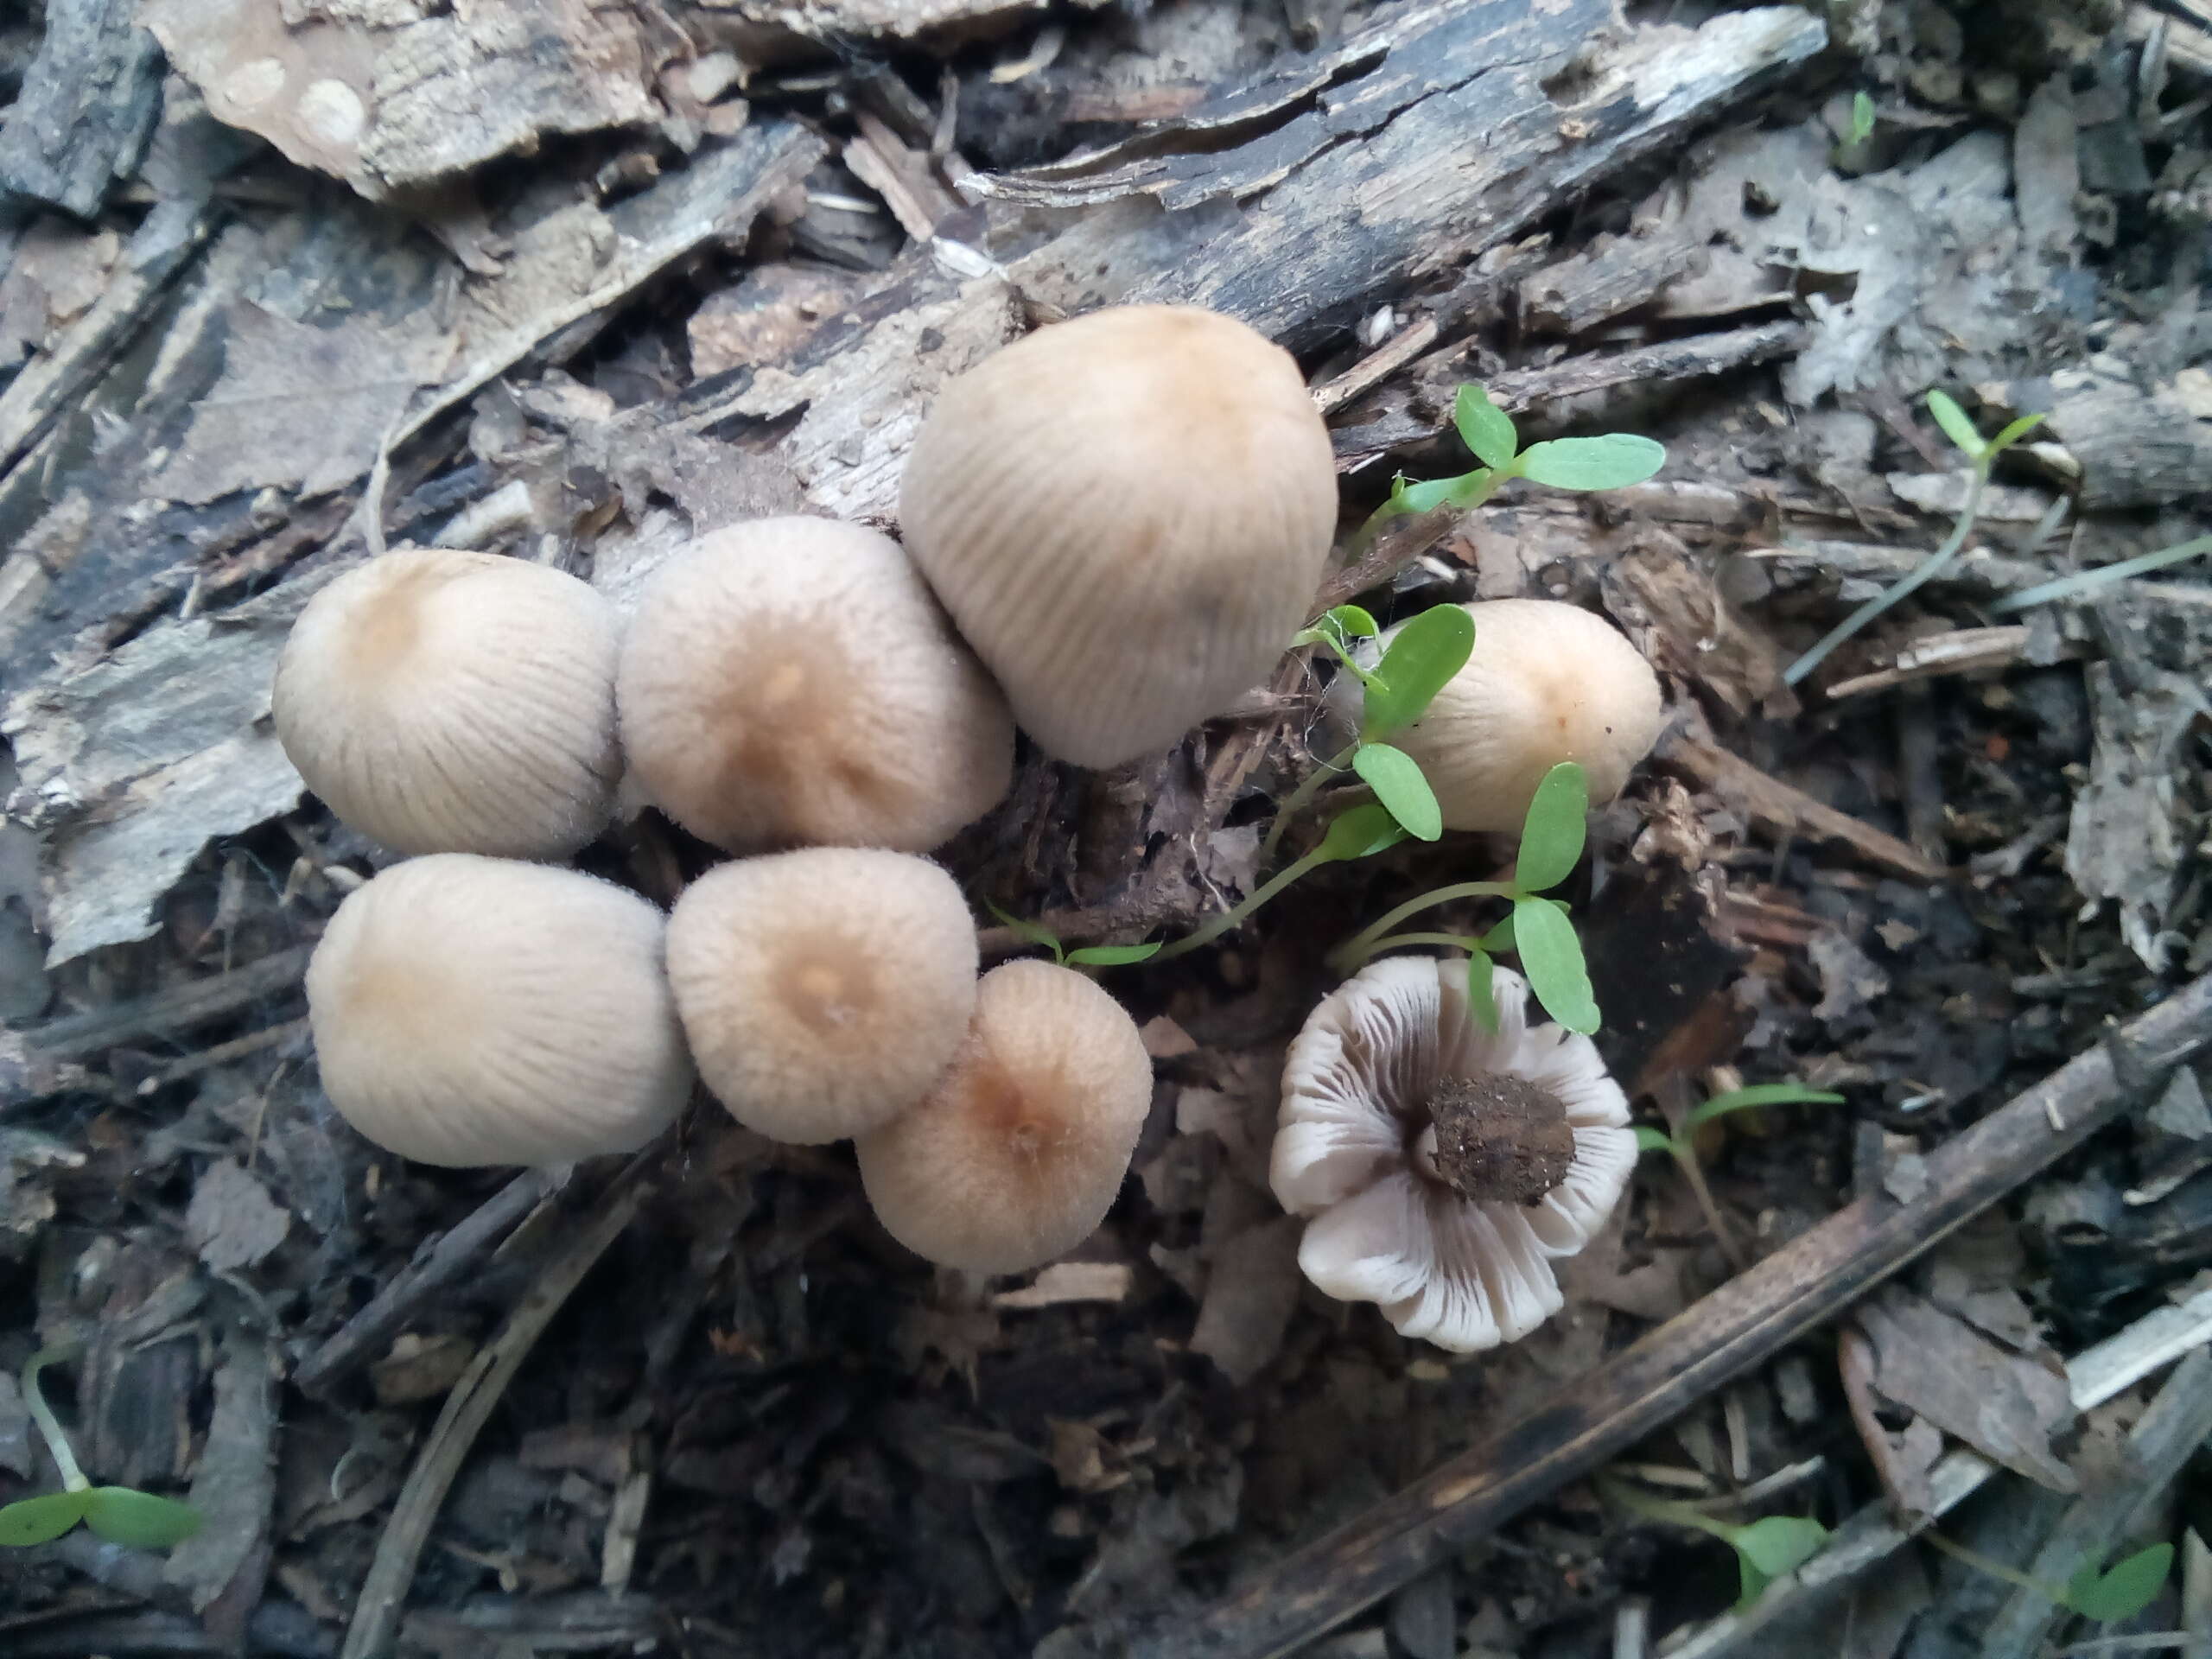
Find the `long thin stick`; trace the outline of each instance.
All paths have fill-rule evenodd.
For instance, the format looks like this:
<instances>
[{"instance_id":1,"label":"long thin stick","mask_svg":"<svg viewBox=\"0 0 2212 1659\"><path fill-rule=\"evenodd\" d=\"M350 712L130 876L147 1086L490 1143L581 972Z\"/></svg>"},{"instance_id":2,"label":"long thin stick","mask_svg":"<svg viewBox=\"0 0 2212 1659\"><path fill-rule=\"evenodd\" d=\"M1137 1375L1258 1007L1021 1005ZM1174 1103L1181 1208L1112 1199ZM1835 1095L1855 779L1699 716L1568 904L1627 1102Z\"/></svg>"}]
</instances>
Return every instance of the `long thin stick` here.
<instances>
[{"instance_id":1,"label":"long thin stick","mask_svg":"<svg viewBox=\"0 0 2212 1659\"><path fill-rule=\"evenodd\" d=\"M1141 1659L1269 1659L1289 1653L1595 1468L1854 1302L1874 1286L2136 1103L2171 1066L2212 1040L2212 975L2196 980L1929 1155L1927 1188L1910 1204L1878 1193L1857 1200L1564 1389L1555 1400L1321 1540L1262 1572L1192 1625L1148 1634L1131 1649Z\"/></svg>"}]
</instances>

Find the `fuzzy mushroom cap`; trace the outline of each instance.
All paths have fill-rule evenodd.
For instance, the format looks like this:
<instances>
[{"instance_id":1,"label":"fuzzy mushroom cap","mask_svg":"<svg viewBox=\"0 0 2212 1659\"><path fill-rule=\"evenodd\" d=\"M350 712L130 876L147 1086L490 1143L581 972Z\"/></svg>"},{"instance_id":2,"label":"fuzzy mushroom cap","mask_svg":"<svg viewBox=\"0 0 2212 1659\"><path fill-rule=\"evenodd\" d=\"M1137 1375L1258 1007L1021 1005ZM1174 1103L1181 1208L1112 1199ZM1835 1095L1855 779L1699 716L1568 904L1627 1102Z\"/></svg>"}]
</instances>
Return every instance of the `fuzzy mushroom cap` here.
<instances>
[{"instance_id":1,"label":"fuzzy mushroom cap","mask_svg":"<svg viewBox=\"0 0 2212 1659\"><path fill-rule=\"evenodd\" d=\"M966 637L1007 691L1019 724L1052 755L1084 766L1107 767L1166 747L1263 679L1304 620L1324 571L1338 502L1330 440L1292 357L1241 322L1200 308L1135 305L1109 308L1046 328L1001 351L944 387L918 434L903 474L900 508L905 542Z\"/></svg>"},{"instance_id":2,"label":"fuzzy mushroom cap","mask_svg":"<svg viewBox=\"0 0 2212 1659\"><path fill-rule=\"evenodd\" d=\"M822 847L732 862L711 871L684 891L669 920L667 965L677 1008L704 1083L745 1126L777 1141L811 1145L878 1129L920 1100L955 1058L975 1009L978 950L975 927L957 882L939 867L913 855L876 849Z\"/></svg>"},{"instance_id":3,"label":"fuzzy mushroom cap","mask_svg":"<svg viewBox=\"0 0 2212 1659\"><path fill-rule=\"evenodd\" d=\"M613 700L619 624L612 607L583 581L514 557L429 549L386 553L330 582L303 609L280 658L271 702L277 736L307 785L349 826L402 854L463 851L518 857L566 857L594 839L609 822L620 771Z\"/></svg>"},{"instance_id":4,"label":"fuzzy mushroom cap","mask_svg":"<svg viewBox=\"0 0 2212 1659\"><path fill-rule=\"evenodd\" d=\"M1584 766L1593 804L1616 796L1656 740L1664 723L1661 689L1651 666L1626 639L1602 618L1576 606L1551 601L1510 599L1467 604L1476 631L1472 654L1459 673L1440 692L1421 720L1389 740L1419 761L1438 798L1446 828L1517 833L1542 776L1555 764L1572 760ZM1386 646L1395 629L1386 632L1375 649Z\"/></svg>"},{"instance_id":5,"label":"fuzzy mushroom cap","mask_svg":"<svg viewBox=\"0 0 2212 1659\"><path fill-rule=\"evenodd\" d=\"M574 871L467 855L438 855L403 862L379 874L341 903L313 955L306 976L311 1024L324 1086L336 1109L368 1139L405 1157L439 1166L550 1165L640 1147L676 1118L693 1078L662 967L664 916L651 902L612 884Z\"/></svg>"},{"instance_id":6,"label":"fuzzy mushroom cap","mask_svg":"<svg viewBox=\"0 0 2212 1659\"><path fill-rule=\"evenodd\" d=\"M659 569L646 583L624 643L618 682L622 742L643 794L696 836L735 852L799 844L871 845L919 853L935 848L997 803L1010 785L1014 729L1003 697L952 631L921 577L898 543L867 527L807 516L747 521L710 533Z\"/></svg>"},{"instance_id":7,"label":"fuzzy mushroom cap","mask_svg":"<svg viewBox=\"0 0 2212 1659\"><path fill-rule=\"evenodd\" d=\"M1527 1025L1524 982L1504 969L1493 976L1499 1031L1485 1033L1469 1008L1464 962L1401 956L1374 962L1322 1001L1290 1047L1269 1176L1286 1211L1312 1218L1301 1243L1299 1264L1313 1284L1337 1300L1375 1301L1396 1330L1454 1352L1475 1351L1522 1338L1563 1305L1550 1260L1576 1253L1602 1226L1619 1197L1637 1156L1625 1099L1586 1038L1556 1027ZM1452 1084L1495 1077L1518 1079L1554 1097L1572 1133L1571 1156L1558 1183L1531 1204L1472 1200L1436 1177L1430 1102Z\"/></svg>"},{"instance_id":8,"label":"fuzzy mushroom cap","mask_svg":"<svg viewBox=\"0 0 2212 1659\"><path fill-rule=\"evenodd\" d=\"M1113 998L1079 972L1025 959L999 966L979 982L974 1018L952 1068L918 1106L855 1143L868 1198L887 1229L910 1249L941 1265L994 1274L1024 1271L1064 1254L1095 1230L1116 1196L1149 1109L1152 1067L1134 1021Z\"/></svg>"}]
</instances>

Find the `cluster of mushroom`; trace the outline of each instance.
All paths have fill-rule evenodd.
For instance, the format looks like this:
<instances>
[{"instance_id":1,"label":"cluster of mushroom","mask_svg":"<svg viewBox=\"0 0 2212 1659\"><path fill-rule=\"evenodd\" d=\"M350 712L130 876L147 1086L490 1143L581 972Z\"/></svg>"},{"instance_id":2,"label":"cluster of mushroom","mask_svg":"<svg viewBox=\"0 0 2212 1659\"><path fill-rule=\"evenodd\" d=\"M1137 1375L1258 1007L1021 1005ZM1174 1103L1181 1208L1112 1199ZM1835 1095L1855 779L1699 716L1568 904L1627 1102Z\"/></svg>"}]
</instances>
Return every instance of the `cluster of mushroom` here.
<instances>
[{"instance_id":1,"label":"cluster of mushroom","mask_svg":"<svg viewBox=\"0 0 2212 1659\"><path fill-rule=\"evenodd\" d=\"M949 385L919 435L902 485L905 548L870 528L801 517L713 531L656 571L626 621L585 582L511 558L442 550L391 552L334 581L304 611L281 659L272 704L278 736L309 786L349 825L406 855L341 904L309 966L309 1009L327 1093L357 1129L395 1152L435 1164L551 1163L642 1147L677 1116L696 1076L748 1128L789 1142L855 1140L864 1189L891 1233L929 1259L975 1271L1016 1272L1065 1251L1097 1225L1118 1190L1150 1101L1150 1065L1130 1017L1089 978L1060 966L1018 961L979 977L976 928L957 885L925 855L1001 798L1010 780L1016 718L1050 753L1083 765L1109 766L1167 744L1259 680L1304 615L1333 533L1336 494L1326 435L1291 358L1239 323L1204 311L1144 306L1104 312L1030 336ZM601 835L629 791L734 858L690 884L669 914L630 891L555 864Z\"/></svg>"}]
</instances>

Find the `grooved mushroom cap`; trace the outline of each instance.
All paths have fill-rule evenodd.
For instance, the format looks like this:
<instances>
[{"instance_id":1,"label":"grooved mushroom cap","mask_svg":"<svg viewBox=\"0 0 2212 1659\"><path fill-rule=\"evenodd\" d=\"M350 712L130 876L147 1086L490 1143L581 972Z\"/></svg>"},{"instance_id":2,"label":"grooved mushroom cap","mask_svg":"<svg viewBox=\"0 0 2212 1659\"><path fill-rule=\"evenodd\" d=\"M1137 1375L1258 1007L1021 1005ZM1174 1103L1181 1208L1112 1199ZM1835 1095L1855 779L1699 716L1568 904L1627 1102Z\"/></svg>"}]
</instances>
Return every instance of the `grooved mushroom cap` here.
<instances>
[{"instance_id":1,"label":"grooved mushroom cap","mask_svg":"<svg viewBox=\"0 0 2212 1659\"><path fill-rule=\"evenodd\" d=\"M1117 1193L1151 1103L1152 1066L1133 1020L1115 1000L1084 975L1050 963L1024 959L993 969L978 984L976 1013L952 1068L918 1106L855 1143L867 1198L887 1229L910 1249L938 1264L990 1274L1016 1273L1039 1265L1072 1248L1098 1227Z\"/></svg>"},{"instance_id":2,"label":"grooved mushroom cap","mask_svg":"<svg viewBox=\"0 0 2212 1659\"><path fill-rule=\"evenodd\" d=\"M368 1139L405 1157L439 1166L552 1165L641 1147L676 1118L693 1078L662 968L664 916L652 904L620 887L574 871L467 855L435 855L404 862L380 873L342 902L312 957L306 977L311 1024L325 1089L338 1110Z\"/></svg>"},{"instance_id":3,"label":"grooved mushroom cap","mask_svg":"<svg viewBox=\"0 0 2212 1659\"><path fill-rule=\"evenodd\" d=\"M810 1145L876 1129L919 1101L955 1058L975 1007L978 951L975 927L957 882L939 867L913 855L877 849L818 848L727 863L686 888L669 919L667 964L677 1007L704 1083L742 1124L777 1141Z\"/></svg>"},{"instance_id":4,"label":"grooved mushroom cap","mask_svg":"<svg viewBox=\"0 0 2212 1659\"><path fill-rule=\"evenodd\" d=\"M1512 599L1466 604L1477 630L1470 659L1415 723L1389 740L1419 762L1440 803L1446 828L1517 833L1542 776L1555 764L1573 760L1584 766L1593 804L1611 800L1656 741L1664 721L1661 690L1651 665L1620 632L1599 616L1573 605L1549 601ZM1393 628L1371 647L1379 652L1396 631Z\"/></svg>"},{"instance_id":5,"label":"grooved mushroom cap","mask_svg":"<svg viewBox=\"0 0 2212 1659\"><path fill-rule=\"evenodd\" d=\"M609 822L620 770L613 696L619 626L612 608L584 582L515 558L466 551L427 549L383 554L329 583L302 611L280 658L271 699L275 727L284 750L310 789L353 829L403 854L463 851L522 857L565 857L593 840Z\"/></svg>"},{"instance_id":6,"label":"grooved mushroom cap","mask_svg":"<svg viewBox=\"0 0 2212 1659\"><path fill-rule=\"evenodd\" d=\"M1563 1304L1549 1262L1577 1252L1603 1226L1637 1158L1625 1099L1586 1036L1526 1023L1524 982L1501 968L1492 980L1499 1031L1485 1033L1470 1009L1464 962L1396 956L1371 963L1320 1002L1288 1051L1269 1182L1287 1211L1312 1218L1301 1243L1299 1262L1309 1280L1332 1298L1376 1302L1396 1330L1454 1352L1475 1351L1524 1337ZM1476 1201L1437 1177L1431 1103L1442 1086L1501 1077L1535 1085L1554 1097L1572 1133L1562 1179L1531 1204Z\"/></svg>"},{"instance_id":7,"label":"grooved mushroom cap","mask_svg":"<svg viewBox=\"0 0 2212 1659\"><path fill-rule=\"evenodd\" d=\"M1264 678L1303 621L1320 582L1334 530L1338 498L1330 439L1291 356L1238 321L1195 308L1134 306L1104 309L1035 332L947 384L924 423L906 465L899 502L905 541L960 629L1006 690L1019 724L1054 756L1083 766L1104 768L1166 747Z\"/></svg>"},{"instance_id":8,"label":"grooved mushroom cap","mask_svg":"<svg viewBox=\"0 0 2212 1659\"><path fill-rule=\"evenodd\" d=\"M1010 784L1014 728L1002 696L952 631L921 577L898 543L863 526L796 515L739 524L709 533L656 571L646 583L624 643L618 682L622 740L634 777L647 798L696 836L734 852L800 843L879 846L919 853L935 848L997 803Z\"/></svg>"}]
</instances>

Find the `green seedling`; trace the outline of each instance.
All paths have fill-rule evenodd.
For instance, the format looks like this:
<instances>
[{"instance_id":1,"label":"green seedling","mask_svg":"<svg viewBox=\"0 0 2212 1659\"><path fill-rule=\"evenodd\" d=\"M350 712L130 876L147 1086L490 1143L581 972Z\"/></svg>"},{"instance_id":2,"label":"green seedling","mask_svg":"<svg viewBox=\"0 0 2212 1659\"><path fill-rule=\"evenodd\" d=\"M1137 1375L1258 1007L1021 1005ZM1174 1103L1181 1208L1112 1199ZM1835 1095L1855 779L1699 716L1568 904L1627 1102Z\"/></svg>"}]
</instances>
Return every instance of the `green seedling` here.
<instances>
[{"instance_id":1,"label":"green seedling","mask_svg":"<svg viewBox=\"0 0 2212 1659\"><path fill-rule=\"evenodd\" d=\"M1871 158L1869 146L1877 125L1877 109L1872 96L1862 89L1853 94L1848 130L1832 153L1832 161L1839 171L1853 174L1867 171Z\"/></svg>"},{"instance_id":2,"label":"green seedling","mask_svg":"<svg viewBox=\"0 0 2212 1659\"><path fill-rule=\"evenodd\" d=\"M1980 1572L2037 1594L2100 1624L2132 1619L2148 1607L2163 1590L2176 1552L2171 1543L2159 1542L2130 1554L2107 1569L2095 1560L2084 1563L2063 1586L2050 1584L1971 1549L1930 1529L1919 1535L1938 1549Z\"/></svg>"},{"instance_id":3,"label":"green seedling","mask_svg":"<svg viewBox=\"0 0 2212 1659\"><path fill-rule=\"evenodd\" d=\"M1351 642L1379 632L1374 618L1357 606L1338 606L1295 638L1294 645L1317 643L1330 648L1363 686L1360 731L1353 742L1322 764L1282 803L1262 846L1261 865L1271 862L1287 826L1325 782L1349 771L1365 781L1379 802L1408 835L1427 842L1442 834L1441 810L1416 760L1386 741L1414 723L1466 663L1474 642L1474 626L1467 612L1457 604L1433 607L1405 622L1371 671L1355 660Z\"/></svg>"},{"instance_id":4,"label":"green seedling","mask_svg":"<svg viewBox=\"0 0 2212 1659\"><path fill-rule=\"evenodd\" d=\"M1065 949L1057 936L1039 923L1020 919L987 900L985 905L994 917L1027 942L1049 950L1056 963L1064 966L1113 966L1132 964L1150 959L1163 949L1160 942L1122 945L1106 944Z\"/></svg>"},{"instance_id":5,"label":"green seedling","mask_svg":"<svg viewBox=\"0 0 2212 1659\"><path fill-rule=\"evenodd\" d=\"M1841 1104L1843 1096L1790 1083L1745 1086L1713 1097L1685 1114L1680 1124L1670 1131L1647 1125L1637 1125L1634 1133L1640 1151L1664 1151L1675 1160L1723 1250L1739 1268L1746 1264L1712 1193L1694 1147L1697 1132L1704 1124L1733 1112L1783 1104Z\"/></svg>"},{"instance_id":6,"label":"green seedling","mask_svg":"<svg viewBox=\"0 0 2212 1659\"><path fill-rule=\"evenodd\" d=\"M1819 1553L1829 1537L1828 1529L1810 1516L1777 1516L1743 1524L1721 1522L1694 1503L1657 1497L1616 1479L1600 1477L1599 1484L1602 1494L1643 1518L1703 1532L1728 1544L1738 1558L1740 1593L1735 1609L1739 1614L1752 1606L1772 1581L1803 1565Z\"/></svg>"},{"instance_id":7,"label":"green seedling","mask_svg":"<svg viewBox=\"0 0 2212 1659\"><path fill-rule=\"evenodd\" d=\"M2157 550L2059 577L2006 596L1989 607L1991 615L2004 615L2055 601L2083 598L2109 586L2199 556L2212 550L2212 536L2202 536Z\"/></svg>"},{"instance_id":8,"label":"green seedling","mask_svg":"<svg viewBox=\"0 0 2212 1659\"><path fill-rule=\"evenodd\" d=\"M1390 495L1362 527L1356 545L1364 545L1392 518L1449 507L1466 512L1484 504L1510 479L1522 478L1555 488L1584 492L1624 487L1650 479L1665 461L1665 449L1656 442L1637 435L1618 434L1541 442L1522 449L1515 423L1479 384L1461 385L1455 397L1454 425L1465 445L1481 465L1463 475L1414 483L1398 474Z\"/></svg>"},{"instance_id":9,"label":"green seedling","mask_svg":"<svg viewBox=\"0 0 2212 1659\"><path fill-rule=\"evenodd\" d=\"M1318 845L1266 882L1235 907L1219 915L1181 939L1169 943L1157 952L1156 960L1165 961L1201 949L1232 930L1303 876L1324 865L1363 859L1388 849L1407 838L1403 827L1379 804L1363 804L1349 809L1332 820Z\"/></svg>"},{"instance_id":10,"label":"green seedling","mask_svg":"<svg viewBox=\"0 0 2212 1659\"><path fill-rule=\"evenodd\" d=\"M2010 422L1994 438L1984 439L1956 402L1939 389L1929 392L1926 403L1940 428L1971 463L1968 491L1958 519L1941 546L1916 569L1855 610L1783 671L1784 683L1795 686L1814 671L1830 654L1882 614L1948 568L1957 558L1974 523L1995 461L2004 451L2016 444L2045 418L2042 414L2024 415Z\"/></svg>"},{"instance_id":11,"label":"green seedling","mask_svg":"<svg viewBox=\"0 0 2212 1659\"><path fill-rule=\"evenodd\" d=\"M58 1539L81 1522L101 1540L129 1548L164 1550L194 1535L202 1522L200 1514L188 1504L125 1487L93 1487L79 1469L68 1442L38 1385L38 1376L47 1364L68 1356L67 1346L48 1346L34 1355L21 1375L20 1386L27 1406L63 1479L63 1491L24 1499L0 1507L0 1545L32 1546Z\"/></svg>"},{"instance_id":12,"label":"green seedling","mask_svg":"<svg viewBox=\"0 0 2212 1659\"><path fill-rule=\"evenodd\" d=\"M1469 997L1478 1019L1489 1031L1497 1029L1491 981L1497 953L1516 951L1535 998L1554 1021L1585 1035L1598 1029L1600 1020L1581 948L1563 903L1540 895L1566 880L1579 861L1585 843L1588 804L1587 778L1580 766L1564 761L1548 771L1525 815L1518 859L1510 880L1454 883L1408 900L1332 950L1327 962L1346 977L1379 953L1398 946L1440 945L1467 952ZM1505 918L1479 936L1394 930L1420 912L1450 902L1480 898L1503 899L1511 906Z\"/></svg>"}]
</instances>

